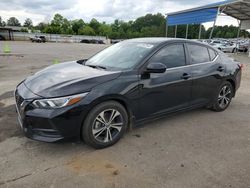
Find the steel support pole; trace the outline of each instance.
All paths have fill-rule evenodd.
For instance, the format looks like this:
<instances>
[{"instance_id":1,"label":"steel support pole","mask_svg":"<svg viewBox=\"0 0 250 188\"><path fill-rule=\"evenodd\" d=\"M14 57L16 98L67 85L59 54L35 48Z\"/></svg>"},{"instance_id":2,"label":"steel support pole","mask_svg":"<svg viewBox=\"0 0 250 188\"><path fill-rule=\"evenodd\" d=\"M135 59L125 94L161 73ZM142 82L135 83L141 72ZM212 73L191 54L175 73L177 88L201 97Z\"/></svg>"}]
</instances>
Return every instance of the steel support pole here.
<instances>
[{"instance_id":1,"label":"steel support pole","mask_svg":"<svg viewBox=\"0 0 250 188\"><path fill-rule=\"evenodd\" d=\"M179 26L175 25L175 38L177 38L177 31L178 27Z\"/></svg>"},{"instance_id":2,"label":"steel support pole","mask_svg":"<svg viewBox=\"0 0 250 188\"><path fill-rule=\"evenodd\" d=\"M198 39L201 39L201 34L202 24L200 24L199 29L199 34Z\"/></svg>"},{"instance_id":3,"label":"steel support pole","mask_svg":"<svg viewBox=\"0 0 250 188\"><path fill-rule=\"evenodd\" d=\"M211 30L209 39L212 39L212 37L214 29L216 22L215 20L213 26Z\"/></svg>"},{"instance_id":4,"label":"steel support pole","mask_svg":"<svg viewBox=\"0 0 250 188\"><path fill-rule=\"evenodd\" d=\"M166 38L168 35L168 23L166 18Z\"/></svg>"},{"instance_id":5,"label":"steel support pole","mask_svg":"<svg viewBox=\"0 0 250 188\"><path fill-rule=\"evenodd\" d=\"M239 44L239 40L241 28L241 22L242 24L241 20L238 20L239 26L237 34L237 38L236 51L238 53ZM238 49L237 47L238 45Z\"/></svg>"},{"instance_id":6,"label":"steel support pole","mask_svg":"<svg viewBox=\"0 0 250 188\"><path fill-rule=\"evenodd\" d=\"M212 29L210 33L210 35L209 39L212 39L212 37L214 29L218 16L220 12L220 6L218 9L217 15L214 21Z\"/></svg>"},{"instance_id":7,"label":"steel support pole","mask_svg":"<svg viewBox=\"0 0 250 188\"><path fill-rule=\"evenodd\" d=\"M237 38L239 38L241 29L241 23L243 22L239 21L238 23L239 23L238 33L237 34Z\"/></svg>"},{"instance_id":8,"label":"steel support pole","mask_svg":"<svg viewBox=\"0 0 250 188\"><path fill-rule=\"evenodd\" d=\"M188 33L189 25L187 23L186 28L186 38L185 36L186 40L188 37Z\"/></svg>"}]
</instances>

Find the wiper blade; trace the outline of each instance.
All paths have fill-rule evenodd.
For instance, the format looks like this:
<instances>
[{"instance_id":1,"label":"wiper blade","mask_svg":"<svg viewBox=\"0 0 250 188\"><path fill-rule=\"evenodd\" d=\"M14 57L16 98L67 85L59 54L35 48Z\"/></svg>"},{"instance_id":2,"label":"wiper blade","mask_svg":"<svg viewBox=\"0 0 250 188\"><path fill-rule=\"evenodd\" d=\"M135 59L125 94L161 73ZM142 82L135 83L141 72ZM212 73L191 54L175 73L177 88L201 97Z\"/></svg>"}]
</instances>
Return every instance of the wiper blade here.
<instances>
[{"instance_id":1,"label":"wiper blade","mask_svg":"<svg viewBox=\"0 0 250 188\"><path fill-rule=\"evenodd\" d=\"M108 69L106 67L97 65L85 65L93 68L101 69L105 69L103 70Z\"/></svg>"}]
</instances>

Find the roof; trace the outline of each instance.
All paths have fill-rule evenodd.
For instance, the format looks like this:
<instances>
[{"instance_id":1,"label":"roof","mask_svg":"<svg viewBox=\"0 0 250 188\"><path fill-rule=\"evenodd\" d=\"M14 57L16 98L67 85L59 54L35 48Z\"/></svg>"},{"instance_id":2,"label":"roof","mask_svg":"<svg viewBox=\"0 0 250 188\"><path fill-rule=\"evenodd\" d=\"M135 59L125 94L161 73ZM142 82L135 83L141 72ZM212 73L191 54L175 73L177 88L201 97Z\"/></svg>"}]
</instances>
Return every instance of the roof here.
<instances>
[{"instance_id":1,"label":"roof","mask_svg":"<svg viewBox=\"0 0 250 188\"><path fill-rule=\"evenodd\" d=\"M158 44L173 40L184 40L182 39L171 38L163 37L145 37L143 38L136 38L125 40L124 41L124 42L128 42L143 43Z\"/></svg>"},{"instance_id":2,"label":"roof","mask_svg":"<svg viewBox=\"0 0 250 188\"><path fill-rule=\"evenodd\" d=\"M26 27L12 26L3 26L5 27L0 27L1 30L8 30L17 31L21 31L23 29L27 29L25 30L29 29Z\"/></svg>"},{"instance_id":3,"label":"roof","mask_svg":"<svg viewBox=\"0 0 250 188\"><path fill-rule=\"evenodd\" d=\"M237 0L239 1L234 1L234 2L223 5L220 6L221 9L224 14L225 12L225 14L235 18L239 20L250 20L250 0Z\"/></svg>"},{"instance_id":4,"label":"roof","mask_svg":"<svg viewBox=\"0 0 250 188\"><path fill-rule=\"evenodd\" d=\"M124 42L131 42L146 43L155 44L159 44L172 41L176 42L180 41L181 42L191 41L192 42L200 43L202 42L186 39L179 38L175 38L159 37L147 37L143 38L137 38L125 40Z\"/></svg>"},{"instance_id":5,"label":"roof","mask_svg":"<svg viewBox=\"0 0 250 188\"><path fill-rule=\"evenodd\" d=\"M188 13L203 10L217 8L217 9L220 8L220 11L227 15L228 15L235 18L239 20L250 20L250 0L226 0L224 1L223 1L198 7L181 11L169 13L167 13L168 16L179 15L177 14Z\"/></svg>"}]
</instances>

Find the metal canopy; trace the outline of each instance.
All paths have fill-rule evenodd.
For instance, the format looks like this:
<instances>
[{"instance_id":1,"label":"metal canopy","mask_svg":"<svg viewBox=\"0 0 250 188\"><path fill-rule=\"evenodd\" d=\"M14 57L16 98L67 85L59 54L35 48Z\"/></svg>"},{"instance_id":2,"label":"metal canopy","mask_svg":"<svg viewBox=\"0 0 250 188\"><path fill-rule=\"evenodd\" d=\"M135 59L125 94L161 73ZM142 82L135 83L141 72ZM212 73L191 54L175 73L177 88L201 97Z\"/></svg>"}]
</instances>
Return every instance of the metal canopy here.
<instances>
[{"instance_id":1,"label":"metal canopy","mask_svg":"<svg viewBox=\"0 0 250 188\"><path fill-rule=\"evenodd\" d=\"M219 6L221 12L227 15L242 21L243 20L250 20L250 0L237 0L239 1L234 1L230 3L223 5Z\"/></svg>"},{"instance_id":2,"label":"metal canopy","mask_svg":"<svg viewBox=\"0 0 250 188\"><path fill-rule=\"evenodd\" d=\"M204 23L206 22L213 21L216 19L218 11L218 8L211 8L207 9L204 9L187 12L181 13L174 15L169 15L167 19L168 24L169 26L176 25L195 23L196 24Z\"/></svg>"},{"instance_id":3,"label":"metal canopy","mask_svg":"<svg viewBox=\"0 0 250 188\"><path fill-rule=\"evenodd\" d=\"M239 20L250 20L250 0L228 0L224 1L207 5L190 9L185 10L171 13L168 13L167 16L176 16L180 14L193 12L195 11L208 9L213 8L220 8L221 14L222 12L225 14L235 18Z\"/></svg>"},{"instance_id":4,"label":"metal canopy","mask_svg":"<svg viewBox=\"0 0 250 188\"><path fill-rule=\"evenodd\" d=\"M166 23L166 34L167 36L168 26L169 25L196 24L200 24L211 21L215 21L210 36L211 39L213 31L216 21L218 15L222 14L230 16L240 21L240 25L239 28L241 27L241 23L244 23L244 29L250 29L250 4L250 0L226 0L224 1L207 5L203 6L176 12L170 13L167 14ZM186 38L187 36L188 30L186 33ZM215 13L215 10L217 10L217 13ZM177 31L177 26L176 29Z\"/></svg>"}]
</instances>

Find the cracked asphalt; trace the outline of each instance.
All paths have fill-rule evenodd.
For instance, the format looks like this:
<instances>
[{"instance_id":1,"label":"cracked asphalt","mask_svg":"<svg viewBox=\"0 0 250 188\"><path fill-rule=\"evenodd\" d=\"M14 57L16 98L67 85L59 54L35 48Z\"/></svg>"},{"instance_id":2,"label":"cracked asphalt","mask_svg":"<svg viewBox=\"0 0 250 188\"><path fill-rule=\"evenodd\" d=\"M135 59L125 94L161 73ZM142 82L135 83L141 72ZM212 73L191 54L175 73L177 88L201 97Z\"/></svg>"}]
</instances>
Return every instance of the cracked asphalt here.
<instances>
[{"instance_id":1,"label":"cracked asphalt","mask_svg":"<svg viewBox=\"0 0 250 188\"><path fill-rule=\"evenodd\" d=\"M143 125L129 132L114 146L101 150L95 150L78 141L49 144L30 140L24 137L17 122L14 104L13 91L18 83L29 75L51 64L55 59L61 62L85 58L106 47L106 45L59 43L47 43L43 44L24 42L8 42L12 52L9 56L1 53L4 42L0 42L0 187L23 187L27 188L46 187L57 188L82 187L86 188L99 187L113 188L118 187L126 188L139 187L159 188L163 187L174 188L194 188L218 188L223 187L250 188L250 87L250 59L245 55L233 55L236 59L244 64L244 70L241 87L230 106L225 112L217 113L204 109L198 109L166 117Z\"/></svg>"}]
</instances>

